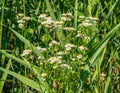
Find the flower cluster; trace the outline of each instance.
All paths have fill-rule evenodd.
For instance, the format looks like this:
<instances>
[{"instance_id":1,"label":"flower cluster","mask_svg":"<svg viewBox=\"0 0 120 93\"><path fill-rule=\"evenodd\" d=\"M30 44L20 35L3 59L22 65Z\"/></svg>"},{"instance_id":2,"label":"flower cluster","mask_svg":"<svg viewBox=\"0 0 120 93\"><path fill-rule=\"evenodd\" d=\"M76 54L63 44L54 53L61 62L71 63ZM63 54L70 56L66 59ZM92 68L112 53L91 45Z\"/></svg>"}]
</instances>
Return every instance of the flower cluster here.
<instances>
[{"instance_id":1,"label":"flower cluster","mask_svg":"<svg viewBox=\"0 0 120 93\"><path fill-rule=\"evenodd\" d=\"M44 27L51 28L61 28L63 24L63 21L53 21L51 17L48 16L47 18L46 14L42 14L38 16L38 20Z\"/></svg>"},{"instance_id":2,"label":"flower cluster","mask_svg":"<svg viewBox=\"0 0 120 93\"><path fill-rule=\"evenodd\" d=\"M19 28L23 28L26 21L32 20L31 19L31 18L27 16L25 16L25 15L20 13L20 14L17 15L17 21Z\"/></svg>"},{"instance_id":3,"label":"flower cluster","mask_svg":"<svg viewBox=\"0 0 120 93\"><path fill-rule=\"evenodd\" d=\"M71 43L65 45L66 51L72 50L70 49L77 47L73 44L69 44Z\"/></svg>"},{"instance_id":4,"label":"flower cluster","mask_svg":"<svg viewBox=\"0 0 120 93\"><path fill-rule=\"evenodd\" d=\"M81 23L77 26L79 27L83 26L84 27L89 27L96 24L99 19L94 17L90 17L80 16L79 17L78 21Z\"/></svg>"}]
</instances>

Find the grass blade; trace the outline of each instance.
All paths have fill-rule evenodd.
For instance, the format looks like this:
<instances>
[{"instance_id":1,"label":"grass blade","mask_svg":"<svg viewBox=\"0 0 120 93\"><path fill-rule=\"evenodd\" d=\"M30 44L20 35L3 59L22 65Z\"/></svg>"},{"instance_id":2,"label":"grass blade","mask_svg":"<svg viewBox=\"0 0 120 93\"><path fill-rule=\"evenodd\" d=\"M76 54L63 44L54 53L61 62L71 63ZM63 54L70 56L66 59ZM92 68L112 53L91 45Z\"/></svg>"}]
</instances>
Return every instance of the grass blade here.
<instances>
[{"instance_id":1,"label":"grass blade","mask_svg":"<svg viewBox=\"0 0 120 93\"><path fill-rule=\"evenodd\" d=\"M11 71L4 68L0 67L0 70L6 73L11 75L19 80L23 83L24 83L32 88L37 89L35 90L41 91L40 88L39 84L34 81L27 78L21 75Z\"/></svg>"},{"instance_id":2,"label":"grass blade","mask_svg":"<svg viewBox=\"0 0 120 93\"><path fill-rule=\"evenodd\" d=\"M84 82L88 76L90 72L90 66L94 66L95 65L97 61L96 60L104 48L107 44L110 39L114 34L115 34L116 30L117 32L120 27L120 23L114 27L106 36L106 37L101 40L96 46L97 47L95 47L89 52L94 51L94 53L93 52L92 57L89 62L90 62L90 65L86 65L85 68L80 75L81 81L83 84ZM95 49L96 50L94 50L94 49ZM89 56L89 58L90 58L90 57Z\"/></svg>"},{"instance_id":3,"label":"grass blade","mask_svg":"<svg viewBox=\"0 0 120 93\"><path fill-rule=\"evenodd\" d=\"M8 74L7 73L3 73L2 78L1 76L1 80L5 80L4 81L0 81L0 93L2 93L2 92L4 85L6 78L7 80L7 76ZM6 69L9 69L10 68L11 60L10 58L8 62L6 65Z\"/></svg>"},{"instance_id":4,"label":"grass blade","mask_svg":"<svg viewBox=\"0 0 120 93\"><path fill-rule=\"evenodd\" d=\"M6 26L5 24L4 26L10 29L19 39L23 42L32 50L33 50L34 53L39 56L40 55L41 55L40 51L37 50L35 46L32 46L34 45L29 42L31 41L29 41L17 32L11 28Z\"/></svg>"},{"instance_id":5,"label":"grass blade","mask_svg":"<svg viewBox=\"0 0 120 93\"><path fill-rule=\"evenodd\" d=\"M16 61L22 65L30 69L31 69L31 67L28 61L24 61L8 53L2 50L0 50L0 54L1 53L8 57L9 58L10 58Z\"/></svg>"},{"instance_id":6,"label":"grass blade","mask_svg":"<svg viewBox=\"0 0 120 93\"><path fill-rule=\"evenodd\" d=\"M55 22L56 20L56 18L52 9L50 4L48 0L45 0L46 4L47 4L47 8L50 14L50 15Z\"/></svg>"}]
</instances>

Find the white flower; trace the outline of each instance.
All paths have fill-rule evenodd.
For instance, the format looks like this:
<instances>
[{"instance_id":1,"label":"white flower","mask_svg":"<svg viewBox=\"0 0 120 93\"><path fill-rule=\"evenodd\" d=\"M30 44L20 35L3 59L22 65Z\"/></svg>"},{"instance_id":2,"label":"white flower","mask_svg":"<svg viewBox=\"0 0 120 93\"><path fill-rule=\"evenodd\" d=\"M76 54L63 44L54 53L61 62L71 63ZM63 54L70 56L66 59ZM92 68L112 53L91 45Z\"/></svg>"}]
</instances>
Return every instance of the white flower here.
<instances>
[{"instance_id":1,"label":"white flower","mask_svg":"<svg viewBox=\"0 0 120 93\"><path fill-rule=\"evenodd\" d=\"M46 77L48 75L46 73L42 73L41 76L42 77Z\"/></svg>"},{"instance_id":2,"label":"white flower","mask_svg":"<svg viewBox=\"0 0 120 93\"><path fill-rule=\"evenodd\" d=\"M24 25L20 23L19 26L19 28L23 28Z\"/></svg>"},{"instance_id":3,"label":"white flower","mask_svg":"<svg viewBox=\"0 0 120 93\"><path fill-rule=\"evenodd\" d=\"M65 47L67 51L72 50L70 49L77 47L75 45L71 44L66 44Z\"/></svg>"},{"instance_id":4,"label":"white flower","mask_svg":"<svg viewBox=\"0 0 120 93\"><path fill-rule=\"evenodd\" d=\"M81 19L85 18L85 16L79 16L80 20Z\"/></svg>"},{"instance_id":5,"label":"white flower","mask_svg":"<svg viewBox=\"0 0 120 93\"><path fill-rule=\"evenodd\" d=\"M77 34L76 37L82 37L82 34Z\"/></svg>"},{"instance_id":6,"label":"white flower","mask_svg":"<svg viewBox=\"0 0 120 93\"><path fill-rule=\"evenodd\" d=\"M82 22L82 24L81 25L85 27L88 27L94 25L92 23Z\"/></svg>"},{"instance_id":7,"label":"white flower","mask_svg":"<svg viewBox=\"0 0 120 93\"><path fill-rule=\"evenodd\" d=\"M67 21L68 19L69 18L63 17L61 17L61 21Z\"/></svg>"},{"instance_id":8,"label":"white flower","mask_svg":"<svg viewBox=\"0 0 120 93\"><path fill-rule=\"evenodd\" d=\"M48 49L45 48L42 48L38 46L37 48L36 46L37 50L39 50L40 52L44 52Z\"/></svg>"},{"instance_id":9,"label":"white flower","mask_svg":"<svg viewBox=\"0 0 120 93\"><path fill-rule=\"evenodd\" d=\"M28 55L33 51L31 50L24 50L22 54L20 55L23 56Z\"/></svg>"},{"instance_id":10,"label":"white flower","mask_svg":"<svg viewBox=\"0 0 120 93\"><path fill-rule=\"evenodd\" d=\"M67 44L66 43L65 48L69 47L74 48L72 47L77 47L73 44L69 44L71 43Z\"/></svg>"},{"instance_id":11,"label":"white flower","mask_svg":"<svg viewBox=\"0 0 120 93\"><path fill-rule=\"evenodd\" d=\"M42 19L46 17L46 14L42 14L37 18Z\"/></svg>"},{"instance_id":12,"label":"white flower","mask_svg":"<svg viewBox=\"0 0 120 93\"><path fill-rule=\"evenodd\" d=\"M62 29L64 30L71 31L75 31L75 28L71 27L66 27Z\"/></svg>"},{"instance_id":13,"label":"white flower","mask_svg":"<svg viewBox=\"0 0 120 93\"><path fill-rule=\"evenodd\" d=\"M51 63L50 64L58 63L58 64L62 62L60 58L56 57L52 57L47 60Z\"/></svg>"},{"instance_id":14,"label":"white flower","mask_svg":"<svg viewBox=\"0 0 120 93\"><path fill-rule=\"evenodd\" d=\"M86 17L90 20L97 21L100 19L93 17Z\"/></svg>"},{"instance_id":15,"label":"white flower","mask_svg":"<svg viewBox=\"0 0 120 93\"><path fill-rule=\"evenodd\" d=\"M21 18L27 21L31 20L31 18L26 16L26 17Z\"/></svg>"},{"instance_id":16,"label":"white flower","mask_svg":"<svg viewBox=\"0 0 120 93\"><path fill-rule=\"evenodd\" d=\"M78 60L79 59L83 58L82 57L81 53L80 55L77 55Z\"/></svg>"},{"instance_id":17,"label":"white flower","mask_svg":"<svg viewBox=\"0 0 120 93\"><path fill-rule=\"evenodd\" d=\"M18 16L23 17L24 15L25 14L19 13Z\"/></svg>"},{"instance_id":18,"label":"white flower","mask_svg":"<svg viewBox=\"0 0 120 93\"><path fill-rule=\"evenodd\" d=\"M65 68L72 70L72 66L71 68L68 64L61 64L60 67Z\"/></svg>"},{"instance_id":19,"label":"white flower","mask_svg":"<svg viewBox=\"0 0 120 93\"><path fill-rule=\"evenodd\" d=\"M44 56L38 56L38 59L42 60L43 58L44 60Z\"/></svg>"},{"instance_id":20,"label":"white flower","mask_svg":"<svg viewBox=\"0 0 120 93\"><path fill-rule=\"evenodd\" d=\"M18 20L17 23L22 24L26 22L23 20Z\"/></svg>"},{"instance_id":21,"label":"white flower","mask_svg":"<svg viewBox=\"0 0 120 93\"><path fill-rule=\"evenodd\" d=\"M56 54L58 55L64 55L65 53L61 51Z\"/></svg>"},{"instance_id":22,"label":"white flower","mask_svg":"<svg viewBox=\"0 0 120 93\"><path fill-rule=\"evenodd\" d=\"M85 46L81 45L83 46L80 46L79 48L81 51L85 49Z\"/></svg>"}]
</instances>

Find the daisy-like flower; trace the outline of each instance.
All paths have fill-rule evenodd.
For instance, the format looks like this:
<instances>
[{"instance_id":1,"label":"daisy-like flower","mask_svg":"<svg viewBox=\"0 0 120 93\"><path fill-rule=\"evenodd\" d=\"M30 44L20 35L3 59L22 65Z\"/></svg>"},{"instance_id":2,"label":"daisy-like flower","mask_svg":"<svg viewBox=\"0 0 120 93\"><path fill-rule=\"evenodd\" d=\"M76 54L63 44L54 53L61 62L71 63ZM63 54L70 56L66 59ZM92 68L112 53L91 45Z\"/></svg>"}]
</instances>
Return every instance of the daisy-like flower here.
<instances>
[{"instance_id":1,"label":"daisy-like flower","mask_svg":"<svg viewBox=\"0 0 120 93\"><path fill-rule=\"evenodd\" d=\"M56 41L54 40L50 42L49 45L49 46L58 45L60 44Z\"/></svg>"},{"instance_id":2,"label":"daisy-like flower","mask_svg":"<svg viewBox=\"0 0 120 93\"><path fill-rule=\"evenodd\" d=\"M77 59L81 59L82 57L82 55L80 53L78 56L77 54Z\"/></svg>"},{"instance_id":3,"label":"daisy-like flower","mask_svg":"<svg viewBox=\"0 0 120 93\"><path fill-rule=\"evenodd\" d=\"M87 27L94 25L91 23L85 22L81 22L83 23L78 26L82 26Z\"/></svg>"},{"instance_id":4,"label":"daisy-like flower","mask_svg":"<svg viewBox=\"0 0 120 93\"><path fill-rule=\"evenodd\" d=\"M80 19L84 19L86 17L84 16L79 16Z\"/></svg>"},{"instance_id":5,"label":"daisy-like flower","mask_svg":"<svg viewBox=\"0 0 120 93\"><path fill-rule=\"evenodd\" d=\"M22 29L24 25L25 24L20 23L18 26L20 26L18 27Z\"/></svg>"},{"instance_id":6,"label":"daisy-like flower","mask_svg":"<svg viewBox=\"0 0 120 93\"><path fill-rule=\"evenodd\" d=\"M41 76L42 77L46 77L48 75L46 73L42 73Z\"/></svg>"},{"instance_id":7,"label":"daisy-like flower","mask_svg":"<svg viewBox=\"0 0 120 93\"><path fill-rule=\"evenodd\" d=\"M31 50L24 50L22 54L20 55L23 56L28 55L33 51Z\"/></svg>"},{"instance_id":8,"label":"daisy-like flower","mask_svg":"<svg viewBox=\"0 0 120 93\"><path fill-rule=\"evenodd\" d=\"M19 17L23 17L25 15L21 13L18 14Z\"/></svg>"},{"instance_id":9,"label":"daisy-like flower","mask_svg":"<svg viewBox=\"0 0 120 93\"><path fill-rule=\"evenodd\" d=\"M68 19L69 18L63 17L61 17L61 21L67 21Z\"/></svg>"},{"instance_id":10,"label":"daisy-like flower","mask_svg":"<svg viewBox=\"0 0 120 93\"><path fill-rule=\"evenodd\" d=\"M88 19L94 21L98 21L100 19L93 17L87 17Z\"/></svg>"},{"instance_id":11,"label":"daisy-like flower","mask_svg":"<svg viewBox=\"0 0 120 93\"><path fill-rule=\"evenodd\" d=\"M77 34L76 37L80 37L81 39L82 35L83 34Z\"/></svg>"},{"instance_id":12,"label":"daisy-like flower","mask_svg":"<svg viewBox=\"0 0 120 93\"><path fill-rule=\"evenodd\" d=\"M45 59L44 56L38 56L38 59L41 60Z\"/></svg>"},{"instance_id":13,"label":"daisy-like flower","mask_svg":"<svg viewBox=\"0 0 120 93\"><path fill-rule=\"evenodd\" d=\"M61 59L57 57L52 57L47 60L51 63L50 64L58 63L58 64L62 63Z\"/></svg>"},{"instance_id":14,"label":"daisy-like flower","mask_svg":"<svg viewBox=\"0 0 120 93\"><path fill-rule=\"evenodd\" d=\"M68 47L72 47L70 48L77 47L73 44L69 44L71 43L67 44L66 43L65 48Z\"/></svg>"},{"instance_id":15,"label":"daisy-like flower","mask_svg":"<svg viewBox=\"0 0 120 93\"><path fill-rule=\"evenodd\" d=\"M72 70L72 67L70 65L66 64L61 64L60 67L65 68Z\"/></svg>"},{"instance_id":16,"label":"daisy-like flower","mask_svg":"<svg viewBox=\"0 0 120 93\"><path fill-rule=\"evenodd\" d=\"M26 16L21 19L23 19L27 21L31 20L31 18Z\"/></svg>"},{"instance_id":17,"label":"daisy-like flower","mask_svg":"<svg viewBox=\"0 0 120 93\"><path fill-rule=\"evenodd\" d=\"M46 14L42 14L38 16L39 19L43 19L46 18Z\"/></svg>"},{"instance_id":18,"label":"daisy-like flower","mask_svg":"<svg viewBox=\"0 0 120 93\"><path fill-rule=\"evenodd\" d=\"M65 45L66 51L72 50L70 49L77 47L75 45L71 44L67 44Z\"/></svg>"},{"instance_id":19,"label":"daisy-like flower","mask_svg":"<svg viewBox=\"0 0 120 93\"><path fill-rule=\"evenodd\" d=\"M37 50L39 50L40 52L44 52L48 49L45 48L42 48L38 46L37 48L36 46Z\"/></svg>"},{"instance_id":20,"label":"daisy-like flower","mask_svg":"<svg viewBox=\"0 0 120 93\"><path fill-rule=\"evenodd\" d=\"M78 48L82 51L83 50L88 50L88 48L82 45Z\"/></svg>"},{"instance_id":21,"label":"daisy-like flower","mask_svg":"<svg viewBox=\"0 0 120 93\"><path fill-rule=\"evenodd\" d=\"M22 24L26 22L23 20L18 20L17 23Z\"/></svg>"},{"instance_id":22,"label":"daisy-like flower","mask_svg":"<svg viewBox=\"0 0 120 93\"><path fill-rule=\"evenodd\" d=\"M77 59L73 57L72 60L73 61L75 61Z\"/></svg>"},{"instance_id":23,"label":"daisy-like flower","mask_svg":"<svg viewBox=\"0 0 120 93\"><path fill-rule=\"evenodd\" d=\"M61 56L59 55L64 55L65 53L61 51L56 54L58 55Z\"/></svg>"},{"instance_id":24,"label":"daisy-like flower","mask_svg":"<svg viewBox=\"0 0 120 93\"><path fill-rule=\"evenodd\" d=\"M70 31L75 31L75 28L71 27L66 27L64 28L63 29L63 30Z\"/></svg>"},{"instance_id":25,"label":"daisy-like flower","mask_svg":"<svg viewBox=\"0 0 120 93\"><path fill-rule=\"evenodd\" d=\"M73 18L73 17L72 13L66 13L67 16Z\"/></svg>"}]
</instances>

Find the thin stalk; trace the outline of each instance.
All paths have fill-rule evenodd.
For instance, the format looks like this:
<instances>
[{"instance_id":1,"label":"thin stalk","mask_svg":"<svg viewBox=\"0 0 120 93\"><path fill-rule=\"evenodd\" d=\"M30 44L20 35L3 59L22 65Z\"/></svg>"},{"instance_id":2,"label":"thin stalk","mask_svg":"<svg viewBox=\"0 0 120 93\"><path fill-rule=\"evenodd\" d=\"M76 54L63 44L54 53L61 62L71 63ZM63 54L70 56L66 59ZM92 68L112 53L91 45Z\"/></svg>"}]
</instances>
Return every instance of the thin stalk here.
<instances>
[{"instance_id":1,"label":"thin stalk","mask_svg":"<svg viewBox=\"0 0 120 93\"><path fill-rule=\"evenodd\" d=\"M92 1L90 0L88 0L88 8L89 16L93 15L91 14L92 6Z\"/></svg>"},{"instance_id":2,"label":"thin stalk","mask_svg":"<svg viewBox=\"0 0 120 93\"><path fill-rule=\"evenodd\" d=\"M77 21L78 9L78 0L75 1L75 5L74 16L74 20L75 18L74 23L75 28L77 31Z\"/></svg>"},{"instance_id":3,"label":"thin stalk","mask_svg":"<svg viewBox=\"0 0 120 93\"><path fill-rule=\"evenodd\" d=\"M2 93L3 87L5 82L7 78L7 76L8 74L4 72L1 78L1 80L5 80L4 81L0 81L0 93ZM12 61L10 58L6 66L6 69L9 69L11 64L11 60Z\"/></svg>"},{"instance_id":4,"label":"thin stalk","mask_svg":"<svg viewBox=\"0 0 120 93\"><path fill-rule=\"evenodd\" d=\"M3 27L2 27L4 16L4 0L2 0L2 14L1 19L0 32L0 50L2 46L2 33Z\"/></svg>"}]
</instances>

